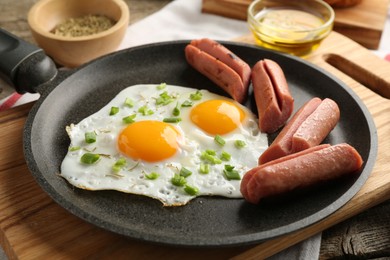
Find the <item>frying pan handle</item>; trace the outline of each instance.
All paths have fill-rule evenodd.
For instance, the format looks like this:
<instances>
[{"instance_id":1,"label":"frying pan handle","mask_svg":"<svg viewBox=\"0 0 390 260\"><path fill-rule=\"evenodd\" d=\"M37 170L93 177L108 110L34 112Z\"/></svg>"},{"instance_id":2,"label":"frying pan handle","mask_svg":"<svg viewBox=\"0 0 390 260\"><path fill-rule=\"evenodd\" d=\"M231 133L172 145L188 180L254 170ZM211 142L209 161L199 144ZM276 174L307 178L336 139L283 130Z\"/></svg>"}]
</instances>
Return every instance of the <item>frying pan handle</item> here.
<instances>
[{"instance_id":1,"label":"frying pan handle","mask_svg":"<svg viewBox=\"0 0 390 260\"><path fill-rule=\"evenodd\" d=\"M34 93L37 92L37 87L54 79L58 72L54 63L50 58L46 56L43 50L23 40L0 28L0 77L4 79L8 83L15 88L17 92L22 94L26 92Z\"/></svg>"}]
</instances>

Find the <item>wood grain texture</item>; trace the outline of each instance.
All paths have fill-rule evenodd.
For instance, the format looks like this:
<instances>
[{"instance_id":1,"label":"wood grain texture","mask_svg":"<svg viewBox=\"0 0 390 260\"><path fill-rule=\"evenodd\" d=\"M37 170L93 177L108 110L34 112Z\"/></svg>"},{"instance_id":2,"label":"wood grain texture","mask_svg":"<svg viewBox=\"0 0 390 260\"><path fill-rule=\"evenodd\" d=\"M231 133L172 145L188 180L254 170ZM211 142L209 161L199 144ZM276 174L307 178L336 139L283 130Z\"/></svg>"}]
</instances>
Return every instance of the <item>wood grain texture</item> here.
<instances>
[{"instance_id":1,"label":"wood grain texture","mask_svg":"<svg viewBox=\"0 0 390 260\"><path fill-rule=\"evenodd\" d=\"M335 16L334 30L348 37L366 47L372 49L378 49L382 33L384 28L389 0L364 0L359 4L349 8L335 8L336 18ZM252 0L203 0L202 5L202 11L206 13L210 13L237 19L246 20L247 16L247 9Z\"/></svg>"},{"instance_id":2,"label":"wood grain texture","mask_svg":"<svg viewBox=\"0 0 390 260\"><path fill-rule=\"evenodd\" d=\"M320 259L343 258L351 256L360 256L367 259L375 259L383 257L390 257L390 222L382 220L386 219L390 219L390 201L387 201L380 206L374 207L368 212L364 212L351 219L350 221L341 223L335 227L323 232L322 236L321 251L323 252Z\"/></svg>"}]
</instances>

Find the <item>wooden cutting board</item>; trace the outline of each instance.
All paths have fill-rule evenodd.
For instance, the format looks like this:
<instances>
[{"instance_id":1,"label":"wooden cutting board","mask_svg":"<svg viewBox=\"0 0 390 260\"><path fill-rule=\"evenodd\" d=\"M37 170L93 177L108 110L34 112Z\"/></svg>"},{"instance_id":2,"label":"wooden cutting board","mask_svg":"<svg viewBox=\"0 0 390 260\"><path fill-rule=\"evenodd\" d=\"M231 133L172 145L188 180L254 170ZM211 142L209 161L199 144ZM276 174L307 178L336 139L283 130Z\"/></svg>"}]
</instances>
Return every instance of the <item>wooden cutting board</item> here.
<instances>
[{"instance_id":1,"label":"wooden cutting board","mask_svg":"<svg viewBox=\"0 0 390 260\"><path fill-rule=\"evenodd\" d=\"M0 113L0 241L10 259L83 259L87 258L100 259L226 259L262 259L278 252L390 198L390 149L390 63L380 59L361 46L336 32L332 32L319 48L312 54L307 59L337 76L355 91L365 103L372 115L378 129L379 143L378 157L372 173L362 189L343 207L325 219L300 231L265 242L256 246L239 247L216 249L194 249L159 246L131 240L98 228L74 216L55 203L37 184L28 170L23 158L22 135L24 122L32 104L28 104ZM355 65L357 70L352 70L350 77L329 64L327 60L338 66L347 64L345 70ZM387 97L386 99L357 82L356 78L360 81L377 88ZM235 40L253 43L253 38L249 36Z\"/></svg>"},{"instance_id":2,"label":"wooden cutting board","mask_svg":"<svg viewBox=\"0 0 390 260\"><path fill-rule=\"evenodd\" d=\"M336 18L335 16L334 30L348 37L369 49L378 49L381 37L384 27L387 15L389 0L363 0L361 3L355 6L347 8L335 8ZM203 0L202 5L202 12L215 14L237 19L246 20L247 16L247 9L252 0Z\"/></svg>"}]
</instances>

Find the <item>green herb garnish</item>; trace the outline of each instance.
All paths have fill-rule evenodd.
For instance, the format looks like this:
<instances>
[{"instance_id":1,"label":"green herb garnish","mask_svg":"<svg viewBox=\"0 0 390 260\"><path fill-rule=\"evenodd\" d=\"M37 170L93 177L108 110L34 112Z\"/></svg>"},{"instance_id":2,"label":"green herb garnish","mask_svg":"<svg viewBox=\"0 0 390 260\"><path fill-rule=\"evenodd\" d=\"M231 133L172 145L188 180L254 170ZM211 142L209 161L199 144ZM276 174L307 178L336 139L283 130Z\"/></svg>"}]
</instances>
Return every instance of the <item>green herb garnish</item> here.
<instances>
[{"instance_id":1,"label":"green herb garnish","mask_svg":"<svg viewBox=\"0 0 390 260\"><path fill-rule=\"evenodd\" d=\"M218 145L223 146L224 146L226 142L220 135L216 135L214 138L214 140Z\"/></svg>"},{"instance_id":2,"label":"green herb garnish","mask_svg":"<svg viewBox=\"0 0 390 260\"><path fill-rule=\"evenodd\" d=\"M160 90L165 89L167 85L166 83L162 83L158 85L157 84L157 89Z\"/></svg>"},{"instance_id":3,"label":"green herb garnish","mask_svg":"<svg viewBox=\"0 0 390 260\"><path fill-rule=\"evenodd\" d=\"M124 104L125 102L125 105L131 108L134 107L134 101L132 99L128 98L126 98Z\"/></svg>"},{"instance_id":4,"label":"green herb garnish","mask_svg":"<svg viewBox=\"0 0 390 260\"><path fill-rule=\"evenodd\" d=\"M127 163L126 159L124 158L119 158L112 167L112 170L115 172L119 172Z\"/></svg>"},{"instance_id":5,"label":"green herb garnish","mask_svg":"<svg viewBox=\"0 0 390 260\"><path fill-rule=\"evenodd\" d=\"M73 146L69 148L69 151L72 151L70 152L79 150L82 148L79 146Z\"/></svg>"},{"instance_id":6,"label":"green herb garnish","mask_svg":"<svg viewBox=\"0 0 390 260\"><path fill-rule=\"evenodd\" d=\"M168 117L170 118L165 118L164 117L163 122L170 123L177 123L181 121L182 119L179 117Z\"/></svg>"},{"instance_id":7,"label":"green herb garnish","mask_svg":"<svg viewBox=\"0 0 390 260\"><path fill-rule=\"evenodd\" d=\"M172 111L172 115L177 117L178 115L179 117L180 113L179 104L177 103L175 107Z\"/></svg>"},{"instance_id":8,"label":"green herb garnish","mask_svg":"<svg viewBox=\"0 0 390 260\"><path fill-rule=\"evenodd\" d=\"M206 149L205 152L210 155L214 155L215 156L216 155L216 151L211 149Z\"/></svg>"},{"instance_id":9,"label":"green herb garnish","mask_svg":"<svg viewBox=\"0 0 390 260\"><path fill-rule=\"evenodd\" d=\"M173 185L178 186L184 186L187 182L185 178L185 177L182 176L178 174L175 174L173 178L172 176L171 182Z\"/></svg>"},{"instance_id":10,"label":"green herb garnish","mask_svg":"<svg viewBox=\"0 0 390 260\"><path fill-rule=\"evenodd\" d=\"M188 185L185 185L184 191L188 194L192 196L194 196L198 194L199 192L198 188Z\"/></svg>"},{"instance_id":11,"label":"green herb garnish","mask_svg":"<svg viewBox=\"0 0 390 260\"><path fill-rule=\"evenodd\" d=\"M122 121L127 124L134 123L135 121L134 119L136 118L136 114L131 114L133 115L130 115L126 117L122 118Z\"/></svg>"},{"instance_id":12,"label":"green herb garnish","mask_svg":"<svg viewBox=\"0 0 390 260\"><path fill-rule=\"evenodd\" d=\"M203 95L201 91L199 90L198 89L195 93L191 93L190 95L190 99L194 101L201 100Z\"/></svg>"},{"instance_id":13,"label":"green herb garnish","mask_svg":"<svg viewBox=\"0 0 390 260\"><path fill-rule=\"evenodd\" d=\"M98 154L89 153L85 153L81 158L80 161L85 164L93 164L99 160L100 159L100 155Z\"/></svg>"},{"instance_id":14,"label":"green herb garnish","mask_svg":"<svg viewBox=\"0 0 390 260\"><path fill-rule=\"evenodd\" d=\"M241 178L238 171L233 169L236 167L229 165L225 165L224 169L223 173L224 172L225 177L229 180L240 180Z\"/></svg>"},{"instance_id":15,"label":"green herb garnish","mask_svg":"<svg viewBox=\"0 0 390 260\"><path fill-rule=\"evenodd\" d=\"M93 130L93 132L86 132L85 135L85 142L90 144L91 143L97 142L96 141L96 134Z\"/></svg>"},{"instance_id":16,"label":"green herb garnish","mask_svg":"<svg viewBox=\"0 0 390 260\"><path fill-rule=\"evenodd\" d=\"M199 172L203 174L208 174L210 169L210 165L209 164L201 163L200 165Z\"/></svg>"},{"instance_id":17,"label":"green herb garnish","mask_svg":"<svg viewBox=\"0 0 390 260\"><path fill-rule=\"evenodd\" d=\"M240 140L236 140L234 143L235 147L239 149L240 149L246 146L246 145L245 141Z\"/></svg>"},{"instance_id":18,"label":"green herb garnish","mask_svg":"<svg viewBox=\"0 0 390 260\"><path fill-rule=\"evenodd\" d=\"M110 115L114 115L118 113L119 111L119 107L118 107L112 106L114 107L111 107L109 115L112 116Z\"/></svg>"},{"instance_id":19,"label":"green herb garnish","mask_svg":"<svg viewBox=\"0 0 390 260\"><path fill-rule=\"evenodd\" d=\"M182 167L179 173L179 175L184 177L186 178L192 174L192 172L186 168L184 167Z\"/></svg>"},{"instance_id":20,"label":"green herb garnish","mask_svg":"<svg viewBox=\"0 0 390 260\"><path fill-rule=\"evenodd\" d=\"M144 116L150 115L154 114L154 111L150 109L145 105L141 107L138 110L139 114L140 113Z\"/></svg>"},{"instance_id":21,"label":"green herb garnish","mask_svg":"<svg viewBox=\"0 0 390 260\"><path fill-rule=\"evenodd\" d=\"M154 180L158 178L158 177L161 175L155 172L151 172L150 174L145 174L145 177L150 180Z\"/></svg>"},{"instance_id":22,"label":"green herb garnish","mask_svg":"<svg viewBox=\"0 0 390 260\"><path fill-rule=\"evenodd\" d=\"M220 155L221 160L226 161L230 161L231 157L231 155L225 151L222 151L221 156Z\"/></svg>"},{"instance_id":23,"label":"green herb garnish","mask_svg":"<svg viewBox=\"0 0 390 260\"><path fill-rule=\"evenodd\" d=\"M206 151L202 153L200 158L205 161L206 161L212 164L221 164L222 162L223 161L216 156L216 152L213 150L206 150Z\"/></svg>"},{"instance_id":24,"label":"green herb garnish","mask_svg":"<svg viewBox=\"0 0 390 260\"><path fill-rule=\"evenodd\" d=\"M189 100L185 100L181 105L181 107L192 107L193 106L193 102Z\"/></svg>"},{"instance_id":25,"label":"green herb garnish","mask_svg":"<svg viewBox=\"0 0 390 260\"><path fill-rule=\"evenodd\" d=\"M164 91L164 92L160 94L158 98L156 100L156 105L167 105L175 100L175 97L173 95L169 95L167 91Z\"/></svg>"}]
</instances>

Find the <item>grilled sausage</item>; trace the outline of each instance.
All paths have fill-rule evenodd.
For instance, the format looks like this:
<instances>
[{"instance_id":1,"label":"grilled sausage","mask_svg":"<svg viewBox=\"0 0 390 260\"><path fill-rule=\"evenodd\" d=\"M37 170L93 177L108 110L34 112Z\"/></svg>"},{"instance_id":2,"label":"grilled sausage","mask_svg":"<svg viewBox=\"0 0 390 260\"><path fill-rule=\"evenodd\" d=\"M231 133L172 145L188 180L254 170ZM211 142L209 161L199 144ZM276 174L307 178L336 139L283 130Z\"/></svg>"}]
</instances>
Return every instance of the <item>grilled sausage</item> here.
<instances>
[{"instance_id":1,"label":"grilled sausage","mask_svg":"<svg viewBox=\"0 0 390 260\"><path fill-rule=\"evenodd\" d=\"M203 39L190 41L192 42L185 47L185 54L187 62L194 68L207 77L229 94L233 99L243 104L247 96L251 73L250 66L222 45L210 39Z\"/></svg>"},{"instance_id":2,"label":"grilled sausage","mask_svg":"<svg viewBox=\"0 0 390 260\"><path fill-rule=\"evenodd\" d=\"M249 86L251 74L251 70L248 64L238 57L225 47L217 42L207 38L203 38L205 39L193 40L191 41L191 45L192 45L203 51L216 58L231 68L238 73L243 82L244 86Z\"/></svg>"},{"instance_id":3,"label":"grilled sausage","mask_svg":"<svg viewBox=\"0 0 390 260\"><path fill-rule=\"evenodd\" d=\"M280 66L276 62L266 59L264 60L258 61L252 69L252 82L256 104L259 116L259 127L262 132L273 133L286 123L286 122L291 115L294 107L294 100L290 93L285 76Z\"/></svg>"},{"instance_id":4,"label":"grilled sausage","mask_svg":"<svg viewBox=\"0 0 390 260\"><path fill-rule=\"evenodd\" d=\"M270 161L320 144L336 125L340 117L340 112L336 103L332 100L327 98L322 101L320 98L313 98L303 105L294 115L263 154L259 157L259 164L263 164Z\"/></svg>"},{"instance_id":5,"label":"grilled sausage","mask_svg":"<svg viewBox=\"0 0 390 260\"><path fill-rule=\"evenodd\" d=\"M244 197L248 196L247 187L248 187L248 183L252 177L256 172L255 170L251 170L244 174L244 175L241 182L241 193L242 193ZM279 158L267 163L261 165L259 166L264 167L271 164L275 164L286 160L295 158L296 155L292 154ZM300 155L322 149L326 147L330 147L330 144L323 144L305 150L300 153ZM257 167L258 169L261 167Z\"/></svg>"},{"instance_id":6,"label":"grilled sausage","mask_svg":"<svg viewBox=\"0 0 390 260\"><path fill-rule=\"evenodd\" d=\"M340 113L338 105L332 99L326 98L321 102L315 110L302 123L296 131L293 136L292 143L292 152L294 153L308 148L317 145L322 142L329 133L333 130L340 118Z\"/></svg>"},{"instance_id":7,"label":"grilled sausage","mask_svg":"<svg viewBox=\"0 0 390 260\"><path fill-rule=\"evenodd\" d=\"M313 147L302 151L259 166L252 169L246 173L241 184L241 192L246 200L251 203L257 204L263 198L283 194L296 189L306 187L341 177L342 176L355 173L361 168L363 161L359 153L351 146L345 143L332 146L327 146Z\"/></svg>"}]
</instances>

